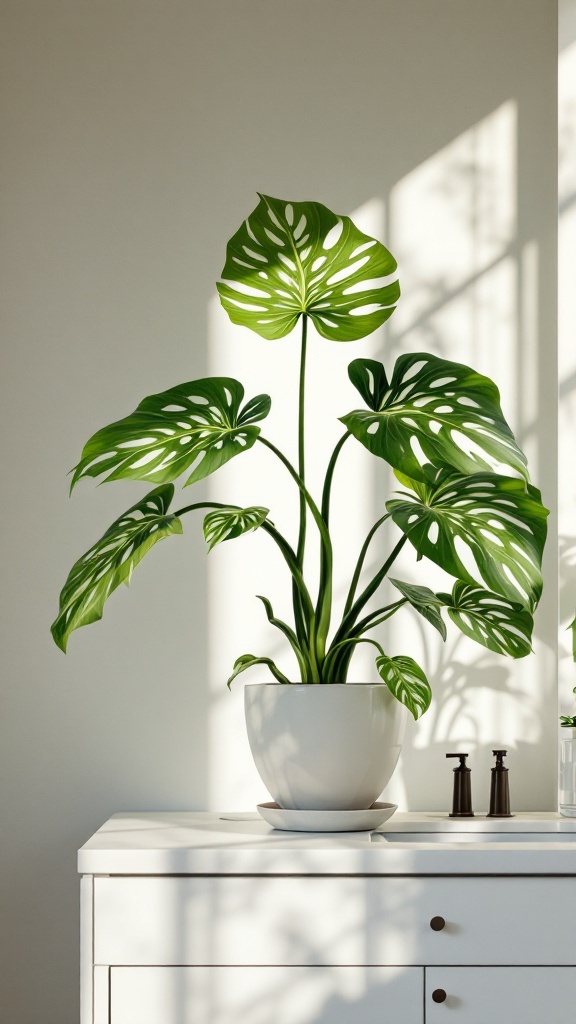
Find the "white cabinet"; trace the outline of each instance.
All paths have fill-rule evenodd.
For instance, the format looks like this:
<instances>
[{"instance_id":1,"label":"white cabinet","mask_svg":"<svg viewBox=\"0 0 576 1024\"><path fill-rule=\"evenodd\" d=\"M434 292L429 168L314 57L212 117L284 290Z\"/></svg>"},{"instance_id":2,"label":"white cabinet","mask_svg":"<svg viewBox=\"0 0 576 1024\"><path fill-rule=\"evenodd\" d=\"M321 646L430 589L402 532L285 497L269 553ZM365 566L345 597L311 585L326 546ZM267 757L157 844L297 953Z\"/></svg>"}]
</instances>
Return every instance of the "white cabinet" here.
<instances>
[{"instance_id":1,"label":"white cabinet","mask_svg":"<svg viewBox=\"0 0 576 1024\"><path fill-rule=\"evenodd\" d=\"M575 1016L576 967L549 967L543 968L511 967L456 968L448 967L426 969L426 992L425 1015L426 1024L498 1024L501 1020L509 1024L568 1024Z\"/></svg>"},{"instance_id":2,"label":"white cabinet","mask_svg":"<svg viewBox=\"0 0 576 1024\"><path fill-rule=\"evenodd\" d=\"M424 857L407 848L386 849L371 843L369 836L307 836L275 833L262 823L221 823L215 815L116 816L82 849L79 864L82 875L82 1024L458 1024L564 1024L573 1018L576 987L576 847L542 855L543 874L530 874L538 860L508 851L478 858L478 852L453 850L448 856L432 847Z\"/></svg>"},{"instance_id":3,"label":"white cabinet","mask_svg":"<svg viewBox=\"0 0 576 1024\"><path fill-rule=\"evenodd\" d=\"M381 1024L386 1021L408 1024L422 1024L423 970L414 968L406 969L386 967L237 967L198 967L112 968L110 974L110 1024L353 1024Z\"/></svg>"}]
</instances>

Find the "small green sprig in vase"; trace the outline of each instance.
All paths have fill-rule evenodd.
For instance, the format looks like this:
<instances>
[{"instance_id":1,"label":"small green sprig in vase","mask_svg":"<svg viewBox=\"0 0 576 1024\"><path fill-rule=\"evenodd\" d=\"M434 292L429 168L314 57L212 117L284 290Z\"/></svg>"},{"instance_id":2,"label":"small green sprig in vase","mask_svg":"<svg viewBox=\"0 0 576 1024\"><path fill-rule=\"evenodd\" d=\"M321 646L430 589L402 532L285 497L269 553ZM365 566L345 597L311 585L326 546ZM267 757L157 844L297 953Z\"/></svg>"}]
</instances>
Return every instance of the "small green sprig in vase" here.
<instances>
[{"instance_id":1,"label":"small green sprig in vase","mask_svg":"<svg viewBox=\"0 0 576 1024\"><path fill-rule=\"evenodd\" d=\"M564 715L559 717L562 728L570 729L571 733L561 740L560 749L559 809L562 815L576 818L576 715L568 716ZM572 649L573 659L576 663L576 616L569 627L572 631ZM576 701L576 686L572 691Z\"/></svg>"}]
</instances>

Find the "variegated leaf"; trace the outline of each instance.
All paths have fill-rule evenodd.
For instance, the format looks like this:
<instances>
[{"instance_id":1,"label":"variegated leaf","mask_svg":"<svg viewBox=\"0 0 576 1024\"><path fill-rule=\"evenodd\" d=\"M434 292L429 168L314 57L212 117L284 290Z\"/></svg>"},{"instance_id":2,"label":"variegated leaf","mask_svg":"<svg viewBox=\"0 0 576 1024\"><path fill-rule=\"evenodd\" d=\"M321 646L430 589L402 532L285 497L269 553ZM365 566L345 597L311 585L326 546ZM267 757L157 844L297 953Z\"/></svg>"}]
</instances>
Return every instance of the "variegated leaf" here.
<instances>
[{"instance_id":1,"label":"variegated leaf","mask_svg":"<svg viewBox=\"0 0 576 1024\"><path fill-rule=\"evenodd\" d=\"M220 542L236 538L248 531L257 529L267 518L270 509L260 507L253 507L244 509L232 508L218 509L207 514L203 523L203 532L209 551Z\"/></svg>"},{"instance_id":2,"label":"variegated leaf","mask_svg":"<svg viewBox=\"0 0 576 1024\"><path fill-rule=\"evenodd\" d=\"M436 628L445 642L446 639L446 627L439 610L443 605L443 601L427 587L406 583L389 577L389 582L393 584L408 601L414 609Z\"/></svg>"},{"instance_id":3,"label":"variegated leaf","mask_svg":"<svg viewBox=\"0 0 576 1024\"><path fill-rule=\"evenodd\" d=\"M532 651L531 642L533 626L533 616L519 604L509 601L501 596L461 581L456 581L451 594L437 594L446 607L450 618L464 634L494 652L522 659Z\"/></svg>"},{"instance_id":4,"label":"variegated leaf","mask_svg":"<svg viewBox=\"0 0 576 1024\"><path fill-rule=\"evenodd\" d=\"M427 498L406 492L399 498L390 500L386 506L394 521L405 534L420 554L430 559L450 574L466 582L478 585L533 610L542 591L541 560L546 534L547 511L542 505L538 490L519 479L484 473L464 477L444 475L437 487L429 486Z\"/></svg>"},{"instance_id":5,"label":"variegated leaf","mask_svg":"<svg viewBox=\"0 0 576 1024\"><path fill-rule=\"evenodd\" d=\"M497 471L509 475L518 474L527 479L526 460L502 414L498 389L493 382L465 365L442 359L427 352L400 356L397 360L389 386L383 365L370 359L355 359L349 366L349 377L368 405L368 410L356 410L340 419L351 433L374 454L383 458L398 471L416 480L426 480L424 466L449 467L465 475L484 471Z\"/></svg>"},{"instance_id":6,"label":"variegated leaf","mask_svg":"<svg viewBox=\"0 0 576 1024\"><path fill-rule=\"evenodd\" d=\"M85 445L81 459L73 474L72 488L81 477L106 476L106 480L130 478L160 483L174 480L193 466L187 485L204 478L236 455L250 449L261 431L254 423L265 418L270 410L270 397L260 394L240 409L245 390L237 380L225 377L213 377L189 382L144 399L132 414L99 430Z\"/></svg>"},{"instance_id":7,"label":"variegated leaf","mask_svg":"<svg viewBox=\"0 0 576 1024\"><path fill-rule=\"evenodd\" d=\"M233 322L247 327L267 339L281 338L291 332L303 312L308 315L321 335L329 340L350 341L364 337L381 325L393 312L400 293L395 274L397 261L380 242L362 233L347 216L336 215L321 204L313 202L288 202L260 194L260 202L228 243L226 262L218 288L222 304Z\"/></svg>"},{"instance_id":8,"label":"variegated leaf","mask_svg":"<svg viewBox=\"0 0 576 1024\"><path fill-rule=\"evenodd\" d=\"M128 583L134 568L157 541L174 534L182 534L182 526L179 518L167 512L175 490L172 485L163 485L152 491L115 521L106 532L74 565L61 593L59 614L51 628L53 639L64 652L70 635L75 629L98 620L102 617L104 604L111 593L123 582Z\"/></svg>"},{"instance_id":9,"label":"variegated leaf","mask_svg":"<svg viewBox=\"0 0 576 1024\"><path fill-rule=\"evenodd\" d=\"M415 719L423 715L430 705L432 696L429 683L423 671L412 658L404 656L390 657L383 655L376 658L376 666L379 674L394 696L407 707Z\"/></svg>"}]
</instances>

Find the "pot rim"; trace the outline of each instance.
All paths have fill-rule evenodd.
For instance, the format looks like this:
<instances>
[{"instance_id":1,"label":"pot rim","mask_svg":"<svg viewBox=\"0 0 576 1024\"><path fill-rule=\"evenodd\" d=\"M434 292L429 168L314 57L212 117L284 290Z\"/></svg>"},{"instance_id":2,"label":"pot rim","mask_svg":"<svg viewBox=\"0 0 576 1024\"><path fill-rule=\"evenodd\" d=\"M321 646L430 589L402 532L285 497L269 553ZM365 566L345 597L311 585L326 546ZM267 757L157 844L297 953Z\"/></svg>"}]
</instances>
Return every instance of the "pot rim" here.
<instances>
[{"instance_id":1,"label":"pot rim","mask_svg":"<svg viewBox=\"0 0 576 1024\"><path fill-rule=\"evenodd\" d=\"M385 682L372 682L354 681L356 682L336 683L290 683L288 684L277 682L245 683L245 688L267 687L268 686L281 688L286 691L295 689L306 690L315 690L319 689L330 690L339 687L353 687L357 686L370 687L383 687L388 690L390 689Z\"/></svg>"}]
</instances>

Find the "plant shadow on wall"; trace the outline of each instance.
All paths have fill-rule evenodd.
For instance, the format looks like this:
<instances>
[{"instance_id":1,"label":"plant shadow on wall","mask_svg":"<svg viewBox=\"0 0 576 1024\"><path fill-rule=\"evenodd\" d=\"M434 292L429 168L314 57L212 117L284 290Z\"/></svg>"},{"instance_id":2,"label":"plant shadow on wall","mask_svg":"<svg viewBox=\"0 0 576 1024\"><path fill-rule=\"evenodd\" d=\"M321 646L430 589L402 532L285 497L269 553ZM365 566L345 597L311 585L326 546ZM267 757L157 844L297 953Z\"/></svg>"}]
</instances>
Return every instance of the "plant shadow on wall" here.
<instances>
[{"instance_id":1,"label":"plant shadow on wall","mask_svg":"<svg viewBox=\"0 0 576 1024\"><path fill-rule=\"evenodd\" d=\"M340 417L341 434L328 461L321 493L313 496L307 487L305 413L306 367L311 325L324 340L347 344L371 334L393 314L400 294L395 259L381 243L360 231L348 217L334 214L318 202L291 202L260 195L260 201L229 242L219 293L222 304L240 334L246 327L270 343L300 328L296 467L266 436L261 425L270 412L271 398L262 393L245 401L243 384L231 377L211 377L188 382L144 399L133 413L97 432L86 444L72 477L72 488L84 477L141 480L154 488L118 518L94 546L74 564L61 595L59 613L51 632L64 651L71 632L100 618L107 599L158 541L182 532L182 515L201 510L208 549L260 529L282 555L291 583L292 621L277 618L268 597L258 595L270 625L281 633L294 659L290 677L265 652L240 654L227 683L254 666L266 665L277 684L346 684L353 656L360 643L376 648L375 670L392 695L418 719L430 705L431 689L424 669L409 654L389 654L371 632L407 605L446 640L446 619L469 639L496 653L521 659L530 653L534 611L542 591L541 564L548 514L529 478L526 459L502 413L498 388L490 379L467 366L424 351L400 354L393 366L368 358L351 359L347 372L362 404ZM357 442L394 471L395 487L365 538L348 538L359 554L340 617L335 618L331 521L332 484L343 447ZM298 538L284 537L268 507L201 501L172 509L175 481L184 476L184 487L203 479L240 454L245 457L255 444L263 445L291 480L299 503ZM406 541L412 546L423 569L430 562L454 580L451 590L428 588L424 571L417 585L390 574ZM366 581L364 571L374 538L385 524L395 532L390 548ZM312 533L319 553L316 586L305 577L305 557ZM383 603L380 589L386 580L392 596Z\"/></svg>"}]
</instances>

